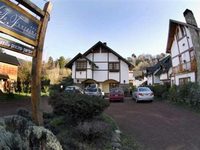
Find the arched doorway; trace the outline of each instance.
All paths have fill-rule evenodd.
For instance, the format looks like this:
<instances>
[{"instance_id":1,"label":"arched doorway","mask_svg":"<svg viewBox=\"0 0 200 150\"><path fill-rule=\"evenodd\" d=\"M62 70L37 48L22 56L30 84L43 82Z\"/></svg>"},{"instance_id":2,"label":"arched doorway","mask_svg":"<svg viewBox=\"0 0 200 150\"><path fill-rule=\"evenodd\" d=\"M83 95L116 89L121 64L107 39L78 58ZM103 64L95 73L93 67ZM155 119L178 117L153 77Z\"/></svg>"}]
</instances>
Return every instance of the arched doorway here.
<instances>
[{"instance_id":1,"label":"arched doorway","mask_svg":"<svg viewBox=\"0 0 200 150\"><path fill-rule=\"evenodd\" d=\"M83 87L87 87L88 85L95 84L99 85L98 82L92 79L88 79L82 82Z\"/></svg>"},{"instance_id":2,"label":"arched doorway","mask_svg":"<svg viewBox=\"0 0 200 150\"><path fill-rule=\"evenodd\" d=\"M115 80L107 80L102 83L102 88L105 93L109 93L110 89L111 89L115 87L119 87L119 82Z\"/></svg>"}]
</instances>

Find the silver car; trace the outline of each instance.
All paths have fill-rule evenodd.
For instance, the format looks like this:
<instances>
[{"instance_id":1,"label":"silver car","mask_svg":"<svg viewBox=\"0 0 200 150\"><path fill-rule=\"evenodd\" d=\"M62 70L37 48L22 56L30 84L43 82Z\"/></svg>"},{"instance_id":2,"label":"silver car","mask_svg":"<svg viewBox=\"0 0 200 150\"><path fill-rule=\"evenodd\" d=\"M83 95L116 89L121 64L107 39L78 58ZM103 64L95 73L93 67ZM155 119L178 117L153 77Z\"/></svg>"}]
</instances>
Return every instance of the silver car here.
<instances>
[{"instance_id":1,"label":"silver car","mask_svg":"<svg viewBox=\"0 0 200 150\"><path fill-rule=\"evenodd\" d=\"M71 93L84 94L83 90L79 87L77 86L67 86L64 91L67 93Z\"/></svg>"},{"instance_id":2,"label":"silver car","mask_svg":"<svg viewBox=\"0 0 200 150\"><path fill-rule=\"evenodd\" d=\"M136 102L141 101L153 101L154 99L154 93L149 89L151 88L145 87L138 87L137 89L136 87L136 91L135 89L132 94L132 98L136 100Z\"/></svg>"},{"instance_id":3,"label":"silver car","mask_svg":"<svg viewBox=\"0 0 200 150\"><path fill-rule=\"evenodd\" d=\"M85 89L85 93L86 95L95 96L102 97L103 99L104 96L100 88L89 87Z\"/></svg>"}]
</instances>

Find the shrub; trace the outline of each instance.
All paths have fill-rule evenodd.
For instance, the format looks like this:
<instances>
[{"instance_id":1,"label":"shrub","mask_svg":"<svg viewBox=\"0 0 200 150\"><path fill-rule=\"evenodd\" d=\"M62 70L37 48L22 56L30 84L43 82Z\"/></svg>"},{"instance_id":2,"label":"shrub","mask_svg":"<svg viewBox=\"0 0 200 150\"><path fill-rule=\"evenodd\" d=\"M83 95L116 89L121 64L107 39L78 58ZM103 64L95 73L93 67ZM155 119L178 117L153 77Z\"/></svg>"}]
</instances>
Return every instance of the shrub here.
<instances>
[{"instance_id":1,"label":"shrub","mask_svg":"<svg viewBox=\"0 0 200 150\"><path fill-rule=\"evenodd\" d=\"M86 95L76 94L69 94L62 92L64 93L55 93L55 94L51 96L49 103L51 104L53 108L53 112L57 115L61 115L73 119L71 120L75 122L73 123L77 123L82 122L86 120L90 120L94 118L96 116L100 115L104 110L106 108L109 106L109 102L99 97L94 97Z\"/></svg>"},{"instance_id":2,"label":"shrub","mask_svg":"<svg viewBox=\"0 0 200 150\"><path fill-rule=\"evenodd\" d=\"M161 99L166 98L167 98L169 89L169 85L163 85L157 84L159 85L149 86L149 87L154 93L155 97L159 98L163 98Z\"/></svg>"},{"instance_id":3,"label":"shrub","mask_svg":"<svg viewBox=\"0 0 200 150\"><path fill-rule=\"evenodd\" d=\"M173 85L169 90L169 95L168 96L170 101L177 102L178 100L177 86L175 85Z\"/></svg>"},{"instance_id":4,"label":"shrub","mask_svg":"<svg viewBox=\"0 0 200 150\"><path fill-rule=\"evenodd\" d=\"M189 83L188 87L189 85L189 90L188 94L187 98L188 96L188 104L191 106L198 106L200 101L200 86L196 83Z\"/></svg>"},{"instance_id":5,"label":"shrub","mask_svg":"<svg viewBox=\"0 0 200 150\"><path fill-rule=\"evenodd\" d=\"M177 103L187 104L187 105L195 107L199 107L200 97L200 86L196 83L188 83L188 84L176 86L175 85L170 88L169 91L169 100Z\"/></svg>"},{"instance_id":6,"label":"shrub","mask_svg":"<svg viewBox=\"0 0 200 150\"><path fill-rule=\"evenodd\" d=\"M110 130L111 132L111 126L108 124L102 121L96 120L92 120L94 121L79 123L80 124L76 127L76 131L78 135L83 139L81 140L85 140L90 143L91 142L95 140L100 139L102 137L107 137L107 138L111 135Z\"/></svg>"}]
</instances>

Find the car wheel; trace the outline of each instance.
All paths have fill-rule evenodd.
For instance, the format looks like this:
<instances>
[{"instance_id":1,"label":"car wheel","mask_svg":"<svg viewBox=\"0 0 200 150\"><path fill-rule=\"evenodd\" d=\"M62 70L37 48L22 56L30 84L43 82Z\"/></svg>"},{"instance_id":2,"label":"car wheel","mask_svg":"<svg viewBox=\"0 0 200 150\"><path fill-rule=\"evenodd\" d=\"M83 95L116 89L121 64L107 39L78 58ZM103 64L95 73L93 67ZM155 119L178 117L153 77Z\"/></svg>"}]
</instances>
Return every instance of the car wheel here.
<instances>
[{"instance_id":1,"label":"car wheel","mask_svg":"<svg viewBox=\"0 0 200 150\"><path fill-rule=\"evenodd\" d=\"M124 99L121 99L121 102L124 102Z\"/></svg>"},{"instance_id":2,"label":"car wheel","mask_svg":"<svg viewBox=\"0 0 200 150\"><path fill-rule=\"evenodd\" d=\"M135 100L137 104L138 102L137 97Z\"/></svg>"}]
</instances>

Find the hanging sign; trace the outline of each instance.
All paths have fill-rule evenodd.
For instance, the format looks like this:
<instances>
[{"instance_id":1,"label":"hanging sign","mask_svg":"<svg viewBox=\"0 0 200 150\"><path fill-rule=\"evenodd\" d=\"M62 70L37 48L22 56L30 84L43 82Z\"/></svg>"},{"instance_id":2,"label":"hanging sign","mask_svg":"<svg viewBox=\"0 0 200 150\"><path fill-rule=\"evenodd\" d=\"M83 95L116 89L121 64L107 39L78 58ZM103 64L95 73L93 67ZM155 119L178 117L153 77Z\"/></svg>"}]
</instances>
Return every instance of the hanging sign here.
<instances>
[{"instance_id":1,"label":"hanging sign","mask_svg":"<svg viewBox=\"0 0 200 150\"><path fill-rule=\"evenodd\" d=\"M12 50L19 53L30 56L34 57L35 55L35 50L19 43L17 43L13 41L9 40L5 38L0 37L0 47L6 48L7 49Z\"/></svg>"},{"instance_id":2,"label":"hanging sign","mask_svg":"<svg viewBox=\"0 0 200 150\"><path fill-rule=\"evenodd\" d=\"M0 32L2 32L9 35L14 37L22 41L31 45L36 46L37 44L38 35L40 26L40 21L18 6L7 0L0 0Z\"/></svg>"}]
</instances>

